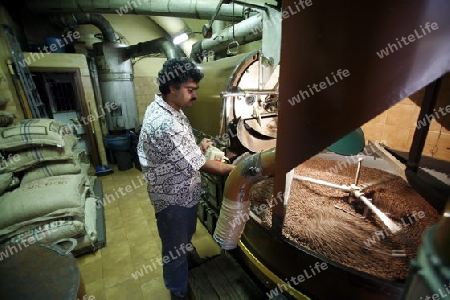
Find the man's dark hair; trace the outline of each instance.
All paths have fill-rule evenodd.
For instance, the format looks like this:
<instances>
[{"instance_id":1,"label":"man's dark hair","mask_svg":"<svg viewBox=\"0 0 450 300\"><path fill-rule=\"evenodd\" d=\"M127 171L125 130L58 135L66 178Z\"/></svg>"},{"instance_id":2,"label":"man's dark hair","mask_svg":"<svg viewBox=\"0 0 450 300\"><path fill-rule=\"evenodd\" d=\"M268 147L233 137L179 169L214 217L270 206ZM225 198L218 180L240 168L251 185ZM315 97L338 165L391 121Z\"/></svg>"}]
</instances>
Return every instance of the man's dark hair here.
<instances>
[{"instance_id":1,"label":"man's dark hair","mask_svg":"<svg viewBox=\"0 0 450 300\"><path fill-rule=\"evenodd\" d=\"M158 76L158 82L160 91L164 96L170 92L169 87L172 86L178 90L182 84L186 82L190 79L197 83L205 76L197 66L188 58L175 58L167 60L163 65L163 68L159 71Z\"/></svg>"}]
</instances>

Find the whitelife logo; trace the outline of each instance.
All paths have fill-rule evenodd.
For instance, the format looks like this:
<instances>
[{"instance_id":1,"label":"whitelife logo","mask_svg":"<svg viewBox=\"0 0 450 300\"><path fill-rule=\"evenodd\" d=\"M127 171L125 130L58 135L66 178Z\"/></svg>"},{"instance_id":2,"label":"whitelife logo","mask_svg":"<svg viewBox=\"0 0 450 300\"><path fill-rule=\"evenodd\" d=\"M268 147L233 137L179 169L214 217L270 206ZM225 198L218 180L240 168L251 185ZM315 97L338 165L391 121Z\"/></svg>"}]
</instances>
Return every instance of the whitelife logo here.
<instances>
[{"instance_id":1,"label":"whitelife logo","mask_svg":"<svg viewBox=\"0 0 450 300\"><path fill-rule=\"evenodd\" d=\"M138 0L136 1L127 1L125 5L116 10L116 13L120 16L121 16L128 13L129 11L129 9L131 13L136 8L137 8L145 3L149 2L151 0Z\"/></svg>"},{"instance_id":2,"label":"whitelife logo","mask_svg":"<svg viewBox=\"0 0 450 300\"><path fill-rule=\"evenodd\" d=\"M309 271L306 269L304 269L302 274L300 274L296 277L292 276L290 279L286 278L285 281L286 283L281 284L277 284L277 287L273 289L266 293L266 294L270 300L271 299L278 296L283 293L283 291L287 290L289 288L286 286L292 287L292 284L297 285L317 275L328 268L328 265L324 262L316 262L313 268L310 264L309 269L310 267Z\"/></svg>"},{"instance_id":3,"label":"whitelife logo","mask_svg":"<svg viewBox=\"0 0 450 300\"><path fill-rule=\"evenodd\" d=\"M57 51L59 49L64 47L69 44L75 40L80 38L80 34L77 30L72 33L72 31L69 31L66 36L62 35L62 39L64 40L64 43L61 43L61 39L57 39L57 44L55 43L51 44L48 46L43 46L43 49L37 48L41 51L38 52L30 52L30 56L26 58L21 61L19 61L19 65L23 68L31 64L31 59L34 63L35 62L39 59L44 57L44 53L42 51L45 51L46 54Z\"/></svg>"},{"instance_id":4,"label":"whitelife logo","mask_svg":"<svg viewBox=\"0 0 450 300\"><path fill-rule=\"evenodd\" d=\"M445 298L450 295L450 282L448 285L446 284L445 283L443 287L445 290L444 293L440 287L438 290L439 294L437 293L432 294L434 295L427 295L424 297L420 297L420 300L439 300ZM446 294L445 291L447 292Z\"/></svg>"},{"instance_id":5,"label":"whitelife logo","mask_svg":"<svg viewBox=\"0 0 450 300\"><path fill-rule=\"evenodd\" d=\"M388 43L386 48L383 49L376 53L380 58L381 59L396 51L397 51L405 46L406 46L413 42L422 38L428 34L432 32L432 30L436 30L439 28L437 23L435 22L431 23L427 22L424 26L420 25L420 28L423 35L420 34L417 29L415 29L413 34L409 34L407 38L403 36L399 39L400 38L396 38L396 42L392 43L394 44Z\"/></svg>"},{"instance_id":6,"label":"whitelife logo","mask_svg":"<svg viewBox=\"0 0 450 300\"><path fill-rule=\"evenodd\" d=\"M336 165L328 169L327 172L337 174L339 170L343 171L342 170L357 163L361 157L358 155L351 155L353 156L349 156L344 160L339 161ZM375 149L373 144L368 147L364 147L362 154L366 156L372 156L375 152L376 154L376 147ZM377 143L379 143L383 145L388 145L387 141L383 140L381 141L377 141Z\"/></svg>"},{"instance_id":7,"label":"whitelife logo","mask_svg":"<svg viewBox=\"0 0 450 300\"><path fill-rule=\"evenodd\" d=\"M402 226L406 227L410 226L417 222L421 219L425 217L425 215L424 211L420 211L418 212L414 211L411 215L407 214L406 216L401 218ZM388 232L385 230L381 230L383 231L377 231L369 238L365 241L364 242L365 246L369 248L373 245L376 244L377 240L380 241L390 236Z\"/></svg>"},{"instance_id":8,"label":"whitelife logo","mask_svg":"<svg viewBox=\"0 0 450 300\"><path fill-rule=\"evenodd\" d=\"M113 202L131 192L140 188L146 184L147 183L143 180L144 176L143 175L139 176L138 174L137 178L138 180L138 184L135 183L134 178L133 181L132 179L130 184L129 184L124 187L119 187L116 191L116 188L113 189L114 193L104 195L102 201L97 201L96 205L98 209L102 206L105 206L110 203Z\"/></svg>"},{"instance_id":9,"label":"whitelife logo","mask_svg":"<svg viewBox=\"0 0 450 300\"><path fill-rule=\"evenodd\" d=\"M49 238L48 233L50 232L54 233L56 228L51 228L48 230L43 229L42 226L37 229L37 232L34 232L34 236L25 236L20 242L9 244L5 249L5 251L1 251L0 254L0 261L2 261L35 243L44 239L48 241Z\"/></svg>"},{"instance_id":10,"label":"whitelife logo","mask_svg":"<svg viewBox=\"0 0 450 300\"><path fill-rule=\"evenodd\" d=\"M434 111L431 115L429 114L428 113L425 117L420 120L419 119L416 126L418 130L419 129L425 126L430 123L434 119L438 120L441 117L443 117L447 115L447 113L450 113L450 105L448 105L444 108L442 107L438 108L438 110L437 112L435 108Z\"/></svg>"},{"instance_id":11,"label":"whitelife logo","mask_svg":"<svg viewBox=\"0 0 450 300\"><path fill-rule=\"evenodd\" d=\"M101 112L95 112L94 110L94 113L89 115L86 117L82 116L80 119L81 122L85 125L89 124L91 122L95 122L93 121L98 120L106 115L105 109L102 107L100 107ZM119 106L117 103L113 102L106 102L105 105L105 107L109 114L111 111L116 109L120 107Z\"/></svg>"},{"instance_id":12,"label":"whitelife logo","mask_svg":"<svg viewBox=\"0 0 450 300\"><path fill-rule=\"evenodd\" d=\"M298 1L293 3L295 7L295 9L294 9L290 6L283 10L281 14L269 19L268 20L269 25L273 25L274 26L280 24L283 19L286 19L293 15L294 15L304 10L308 7L312 6L312 0L300 0ZM259 25L252 29L254 35L262 32L263 30L263 25L262 23Z\"/></svg>"},{"instance_id":13,"label":"whitelife logo","mask_svg":"<svg viewBox=\"0 0 450 300\"><path fill-rule=\"evenodd\" d=\"M160 268L161 267L165 264L169 263L169 262L177 259L184 255L186 255L188 251L193 251L194 249L193 245L190 243L186 244L182 243L179 248L175 247L174 248L175 253L176 251L176 256L172 251L172 250L169 251L169 255L166 255L161 258L157 258L155 263L154 259L151 259L151 264L149 265L142 265L142 268L131 274L132 277L136 280L148 273L153 271L157 269L159 264Z\"/></svg>"},{"instance_id":14,"label":"whitelife logo","mask_svg":"<svg viewBox=\"0 0 450 300\"><path fill-rule=\"evenodd\" d=\"M309 94L308 91L299 90L299 93L290 99L288 99L288 102L293 106L296 104L300 103L301 101L314 95L314 91L318 93L319 92L325 89L330 86L331 86L347 77L351 75L350 74L349 70L345 69L344 70L338 69L335 74L333 71L331 74L332 80L327 76L325 77L325 81L323 81L318 84L314 83L314 84L308 86Z\"/></svg>"},{"instance_id":15,"label":"whitelife logo","mask_svg":"<svg viewBox=\"0 0 450 300\"><path fill-rule=\"evenodd\" d=\"M277 197L273 203L269 202L272 200L268 199L266 200L267 206L266 204L262 204L257 207L254 208L254 212L257 214L261 214L262 212L275 206L280 202L284 202L283 192L278 192ZM238 226L239 226L243 223L245 223L250 219L250 215L248 213L244 213L240 212L238 216L238 218L233 218L233 220L229 223L232 229Z\"/></svg>"}]
</instances>

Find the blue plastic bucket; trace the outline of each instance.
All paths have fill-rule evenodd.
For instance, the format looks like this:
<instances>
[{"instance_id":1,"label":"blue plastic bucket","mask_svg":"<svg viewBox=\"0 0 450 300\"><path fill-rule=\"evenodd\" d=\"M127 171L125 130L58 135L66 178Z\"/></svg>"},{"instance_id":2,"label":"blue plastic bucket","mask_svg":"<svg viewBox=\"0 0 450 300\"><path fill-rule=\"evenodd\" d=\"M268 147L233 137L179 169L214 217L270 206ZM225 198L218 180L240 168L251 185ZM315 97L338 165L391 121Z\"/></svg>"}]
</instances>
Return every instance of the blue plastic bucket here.
<instances>
[{"instance_id":1,"label":"blue plastic bucket","mask_svg":"<svg viewBox=\"0 0 450 300\"><path fill-rule=\"evenodd\" d=\"M114 151L129 151L130 149L130 135L126 134L127 135L108 135L103 137L104 142L106 147L107 148Z\"/></svg>"}]
</instances>

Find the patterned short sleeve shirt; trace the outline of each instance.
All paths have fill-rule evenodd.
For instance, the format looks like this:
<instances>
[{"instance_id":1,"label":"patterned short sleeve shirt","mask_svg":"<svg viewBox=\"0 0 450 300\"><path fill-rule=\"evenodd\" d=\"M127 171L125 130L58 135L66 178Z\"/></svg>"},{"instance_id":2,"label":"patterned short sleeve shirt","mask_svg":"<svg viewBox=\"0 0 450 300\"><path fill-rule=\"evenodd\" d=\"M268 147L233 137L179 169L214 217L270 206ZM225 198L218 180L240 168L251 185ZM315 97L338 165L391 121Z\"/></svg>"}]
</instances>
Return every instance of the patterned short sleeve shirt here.
<instances>
[{"instance_id":1,"label":"patterned short sleeve shirt","mask_svg":"<svg viewBox=\"0 0 450 300\"><path fill-rule=\"evenodd\" d=\"M170 205L178 205L191 208L199 202L201 187L201 178L199 169L203 166L206 160L195 140L190 123L182 111L176 111L158 95L155 100L148 107L145 114L141 130L137 149L145 180L149 183L149 196L157 214Z\"/></svg>"}]
</instances>

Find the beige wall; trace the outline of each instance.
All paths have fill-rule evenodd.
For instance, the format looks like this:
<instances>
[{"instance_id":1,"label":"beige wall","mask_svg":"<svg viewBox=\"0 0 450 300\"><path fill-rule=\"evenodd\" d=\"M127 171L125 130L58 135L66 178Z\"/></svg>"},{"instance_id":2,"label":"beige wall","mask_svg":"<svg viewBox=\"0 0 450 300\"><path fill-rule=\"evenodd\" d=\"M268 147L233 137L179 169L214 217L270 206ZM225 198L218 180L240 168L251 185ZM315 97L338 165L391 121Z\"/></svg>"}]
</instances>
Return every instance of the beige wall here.
<instances>
[{"instance_id":1,"label":"beige wall","mask_svg":"<svg viewBox=\"0 0 450 300\"><path fill-rule=\"evenodd\" d=\"M157 75L162 66L166 60L166 58L145 57L135 61L133 67L135 71L134 78L135 90L138 112L139 122L142 123L143 117L145 113L147 107L154 99L155 94L159 93L157 82Z\"/></svg>"},{"instance_id":2,"label":"beige wall","mask_svg":"<svg viewBox=\"0 0 450 300\"><path fill-rule=\"evenodd\" d=\"M366 139L376 141L386 141L388 146L393 149L408 152L412 143L414 132L416 128L421 105L424 93L424 88L403 100L362 126ZM445 113L445 108L450 105L450 73L444 77L441 87L436 108L438 120L433 119L430 124L430 127L423 152L423 155L447 161L450 161L450 113ZM444 113L439 113L439 108L443 108ZM429 122L426 119L422 121Z\"/></svg>"}]
</instances>

